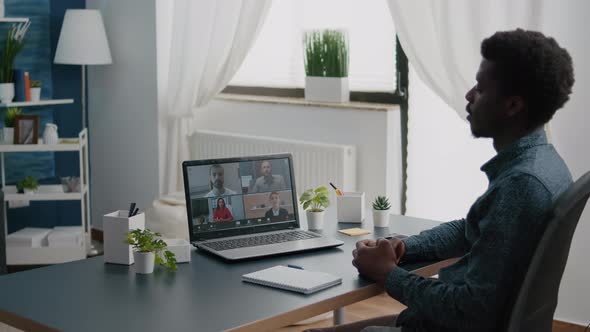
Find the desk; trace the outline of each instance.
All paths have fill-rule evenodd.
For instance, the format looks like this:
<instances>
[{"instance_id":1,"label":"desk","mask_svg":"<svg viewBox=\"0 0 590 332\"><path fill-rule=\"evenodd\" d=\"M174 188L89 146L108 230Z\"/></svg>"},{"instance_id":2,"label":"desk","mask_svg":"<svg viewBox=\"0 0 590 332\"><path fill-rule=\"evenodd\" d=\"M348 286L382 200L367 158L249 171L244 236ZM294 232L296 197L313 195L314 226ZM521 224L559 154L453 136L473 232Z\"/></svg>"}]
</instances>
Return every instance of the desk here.
<instances>
[{"instance_id":1,"label":"desk","mask_svg":"<svg viewBox=\"0 0 590 332\"><path fill-rule=\"evenodd\" d=\"M326 228L322 233L344 240L344 245L338 248L231 263L203 253L193 250L190 264L179 264L177 273L169 273L160 268L150 275L136 275L133 267L104 264L102 256L8 275L0 276L0 321L25 330L101 331L218 331L230 329L249 331L271 330L283 326L378 295L381 291L376 285L359 277L356 270L351 264L351 252L357 240L387 235L391 232L414 234L438 224L434 221L393 215L390 228L373 228L370 218L361 226L374 232L357 238L335 232L337 228L357 227L335 223L335 210L326 216ZM241 275L278 264L294 264L304 266L307 270L326 271L342 277L342 284L311 295L304 295L242 282ZM416 271L423 275L433 275L444 263L428 264L405 265L406 269Z\"/></svg>"}]
</instances>

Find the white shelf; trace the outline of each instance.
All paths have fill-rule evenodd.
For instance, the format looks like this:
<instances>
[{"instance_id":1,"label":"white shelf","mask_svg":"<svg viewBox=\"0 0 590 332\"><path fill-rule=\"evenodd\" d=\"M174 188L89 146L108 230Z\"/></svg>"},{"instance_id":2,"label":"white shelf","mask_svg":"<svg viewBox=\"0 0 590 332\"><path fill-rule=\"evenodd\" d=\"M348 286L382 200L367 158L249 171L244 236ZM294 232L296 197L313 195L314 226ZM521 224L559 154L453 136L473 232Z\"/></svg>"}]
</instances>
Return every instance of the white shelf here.
<instances>
[{"instance_id":1,"label":"white shelf","mask_svg":"<svg viewBox=\"0 0 590 332\"><path fill-rule=\"evenodd\" d=\"M54 105L63 104L70 104L74 102L74 100L72 99L51 99L51 100L29 101L24 101L5 103L0 103L0 107L17 107L38 106Z\"/></svg>"},{"instance_id":2,"label":"white shelf","mask_svg":"<svg viewBox=\"0 0 590 332\"><path fill-rule=\"evenodd\" d=\"M0 17L0 22L13 23L24 22L28 22L29 18L10 17Z\"/></svg>"},{"instance_id":3,"label":"white shelf","mask_svg":"<svg viewBox=\"0 0 590 332\"><path fill-rule=\"evenodd\" d=\"M83 199L84 195L87 191L87 186L82 187L80 192L71 192L65 193L61 184L57 185L40 185L35 193L27 193L29 194L18 193L16 186L7 186L3 188L5 201L26 200L29 201L43 201L66 200L79 200Z\"/></svg>"},{"instance_id":4,"label":"white shelf","mask_svg":"<svg viewBox=\"0 0 590 332\"><path fill-rule=\"evenodd\" d=\"M86 247L81 247L62 248L58 247L41 247L37 248L21 247L15 247L7 246L6 251L6 261L7 265L31 265L54 264L69 262L86 258Z\"/></svg>"},{"instance_id":5,"label":"white shelf","mask_svg":"<svg viewBox=\"0 0 590 332\"><path fill-rule=\"evenodd\" d=\"M79 151L81 146L79 138L63 138L65 139L60 139L60 143L55 145L41 144L0 144L0 152L38 152L61 151Z\"/></svg>"}]
</instances>

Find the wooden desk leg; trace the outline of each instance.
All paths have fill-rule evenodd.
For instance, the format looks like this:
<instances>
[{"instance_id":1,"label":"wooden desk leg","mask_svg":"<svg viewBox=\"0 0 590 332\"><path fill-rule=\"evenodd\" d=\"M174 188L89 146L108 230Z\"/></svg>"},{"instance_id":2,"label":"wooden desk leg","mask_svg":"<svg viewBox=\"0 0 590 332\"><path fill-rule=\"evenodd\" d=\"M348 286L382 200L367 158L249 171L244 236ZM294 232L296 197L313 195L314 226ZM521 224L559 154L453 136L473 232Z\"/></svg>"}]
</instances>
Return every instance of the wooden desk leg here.
<instances>
[{"instance_id":1,"label":"wooden desk leg","mask_svg":"<svg viewBox=\"0 0 590 332\"><path fill-rule=\"evenodd\" d=\"M333 321L334 325L340 325L345 323L345 308L343 307L336 309L333 312Z\"/></svg>"}]
</instances>

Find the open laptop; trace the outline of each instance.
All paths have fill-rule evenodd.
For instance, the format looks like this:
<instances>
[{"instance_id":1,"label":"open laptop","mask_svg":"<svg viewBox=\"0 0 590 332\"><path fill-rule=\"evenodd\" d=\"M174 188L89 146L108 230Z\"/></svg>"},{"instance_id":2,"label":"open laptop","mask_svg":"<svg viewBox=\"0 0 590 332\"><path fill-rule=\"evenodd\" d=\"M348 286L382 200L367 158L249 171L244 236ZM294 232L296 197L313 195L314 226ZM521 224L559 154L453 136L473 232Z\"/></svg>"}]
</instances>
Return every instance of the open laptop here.
<instances>
[{"instance_id":1,"label":"open laptop","mask_svg":"<svg viewBox=\"0 0 590 332\"><path fill-rule=\"evenodd\" d=\"M201 249L230 260L235 260L339 246L344 242L300 229L293 165L291 154L274 154L261 156L234 158L187 161L183 162L183 175L191 244Z\"/></svg>"}]
</instances>

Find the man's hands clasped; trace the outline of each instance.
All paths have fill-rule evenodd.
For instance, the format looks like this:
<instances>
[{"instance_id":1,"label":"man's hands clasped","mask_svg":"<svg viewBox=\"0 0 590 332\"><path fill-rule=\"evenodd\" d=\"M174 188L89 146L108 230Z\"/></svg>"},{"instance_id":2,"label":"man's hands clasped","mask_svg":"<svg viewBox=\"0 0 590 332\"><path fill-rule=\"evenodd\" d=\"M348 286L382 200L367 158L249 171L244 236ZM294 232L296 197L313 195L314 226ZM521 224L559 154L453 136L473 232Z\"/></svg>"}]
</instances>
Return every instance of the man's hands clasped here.
<instances>
[{"instance_id":1,"label":"man's hands clasped","mask_svg":"<svg viewBox=\"0 0 590 332\"><path fill-rule=\"evenodd\" d=\"M376 240L369 239L358 241L355 248L352 253L353 257L352 265L356 267L360 274L376 282L381 285L385 283L388 273L398 266L400 259L405 255L405 244L399 239L396 238L388 239L381 238Z\"/></svg>"}]
</instances>

